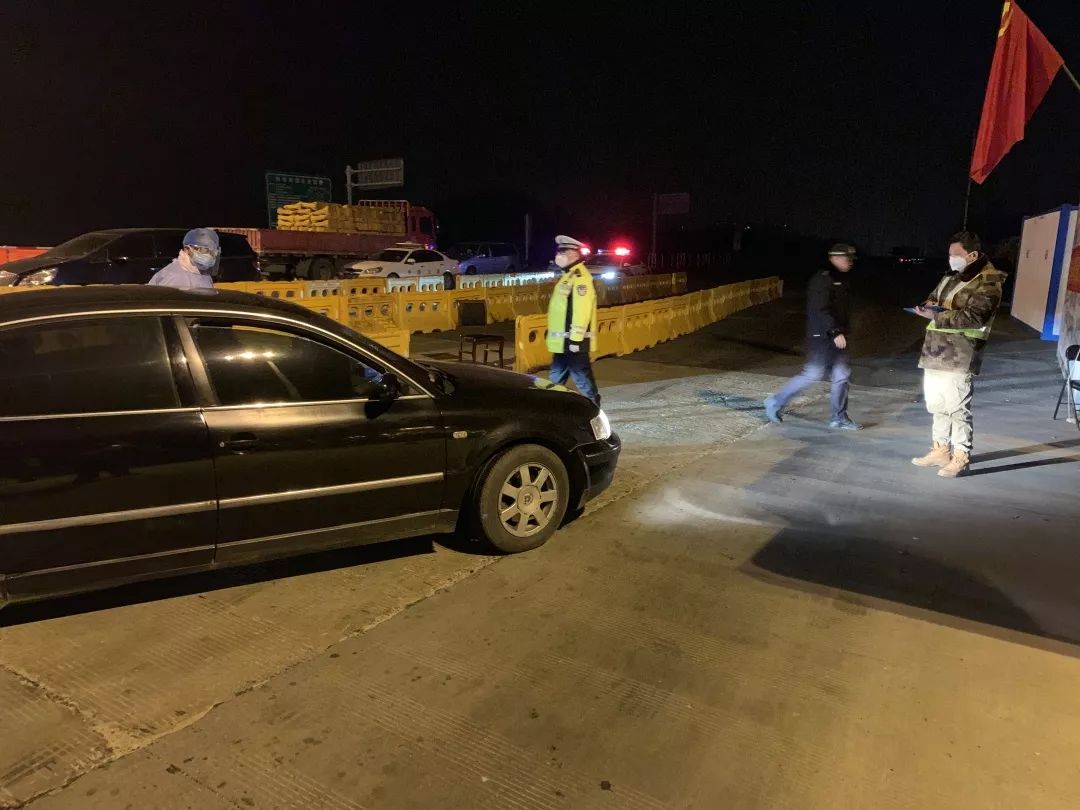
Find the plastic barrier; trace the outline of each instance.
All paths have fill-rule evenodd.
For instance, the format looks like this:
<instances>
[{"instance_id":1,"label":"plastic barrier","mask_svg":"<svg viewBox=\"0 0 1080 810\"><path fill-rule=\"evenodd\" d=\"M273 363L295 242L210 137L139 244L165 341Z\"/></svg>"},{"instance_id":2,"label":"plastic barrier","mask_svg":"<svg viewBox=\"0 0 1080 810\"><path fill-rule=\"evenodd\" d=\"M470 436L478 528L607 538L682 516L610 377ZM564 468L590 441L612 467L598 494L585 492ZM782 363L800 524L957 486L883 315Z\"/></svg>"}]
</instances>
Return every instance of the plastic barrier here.
<instances>
[{"instance_id":1,"label":"plastic barrier","mask_svg":"<svg viewBox=\"0 0 1080 810\"><path fill-rule=\"evenodd\" d=\"M295 281L297 282L245 282L233 284L223 284L215 286L226 288L239 287L242 283L243 291L259 295L265 295L272 298L278 298L296 302L303 297L305 282Z\"/></svg>"},{"instance_id":2,"label":"plastic barrier","mask_svg":"<svg viewBox=\"0 0 1080 810\"><path fill-rule=\"evenodd\" d=\"M398 303L398 311L402 327L412 332L424 332L447 331L454 329L454 314L450 306L445 291L398 293L402 298Z\"/></svg>"},{"instance_id":3,"label":"plastic barrier","mask_svg":"<svg viewBox=\"0 0 1080 810\"><path fill-rule=\"evenodd\" d=\"M620 342L620 356L649 348L656 345L654 328L655 322L655 307L649 302L624 305L623 310L624 316Z\"/></svg>"},{"instance_id":4,"label":"plastic barrier","mask_svg":"<svg viewBox=\"0 0 1080 810\"><path fill-rule=\"evenodd\" d=\"M497 288L488 288L486 294L488 318L489 324L505 321L511 321L515 319L514 300L516 288L512 287L499 287Z\"/></svg>"},{"instance_id":5,"label":"plastic barrier","mask_svg":"<svg viewBox=\"0 0 1080 810\"><path fill-rule=\"evenodd\" d=\"M291 302L310 310L317 312L340 323L343 322L341 311L342 298L336 294L334 296L311 298L300 298L290 299Z\"/></svg>"},{"instance_id":6,"label":"plastic barrier","mask_svg":"<svg viewBox=\"0 0 1080 810\"><path fill-rule=\"evenodd\" d=\"M411 343L411 335L409 331L404 329L393 330L380 332L362 332L364 336L390 350L404 357L408 357Z\"/></svg>"},{"instance_id":7,"label":"plastic barrier","mask_svg":"<svg viewBox=\"0 0 1080 810\"><path fill-rule=\"evenodd\" d=\"M300 283L303 285L302 297L306 298L322 298L340 295L343 281L305 281Z\"/></svg>"},{"instance_id":8,"label":"plastic barrier","mask_svg":"<svg viewBox=\"0 0 1080 810\"><path fill-rule=\"evenodd\" d=\"M651 338L654 345L671 340L677 336L675 332L673 303L675 299L667 298L648 302L653 306L654 320L652 326Z\"/></svg>"},{"instance_id":9,"label":"plastic barrier","mask_svg":"<svg viewBox=\"0 0 1080 810\"><path fill-rule=\"evenodd\" d=\"M546 335L547 315L528 315L515 318L515 347L514 370L524 373L550 365L551 355L546 346Z\"/></svg>"},{"instance_id":10,"label":"plastic barrier","mask_svg":"<svg viewBox=\"0 0 1080 810\"><path fill-rule=\"evenodd\" d=\"M738 310L779 297L782 292L782 283L776 277L748 282L742 282L706 291L602 309L598 313L591 354L594 359L614 354L623 355L649 348L677 336L695 331ZM517 317L515 327L515 370L528 372L541 368L551 362L545 345L546 316L539 314ZM670 278L673 285L680 284L676 274Z\"/></svg>"},{"instance_id":11,"label":"plastic barrier","mask_svg":"<svg viewBox=\"0 0 1080 810\"><path fill-rule=\"evenodd\" d=\"M381 295L356 295L343 299L343 315L348 326L364 334L377 332L398 331L403 329L399 308L403 300L402 296L385 293Z\"/></svg>"},{"instance_id":12,"label":"plastic barrier","mask_svg":"<svg viewBox=\"0 0 1080 810\"><path fill-rule=\"evenodd\" d=\"M351 280L341 282L341 295L347 298L351 298L361 295L382 295L388 293L386 279L378 278Z\"/></svg>"},{"instance_id":13,"label":"plastic barrier","mask_svg":"<svg viewBox=\"0 0 1080 810\"><path fill-rule=\"evenodd\" d=\"M623 307L611 307L598 311L598 317L591 346L590 356L594 359L620 354L624 316Z\"/></svg>"}]
</instances>

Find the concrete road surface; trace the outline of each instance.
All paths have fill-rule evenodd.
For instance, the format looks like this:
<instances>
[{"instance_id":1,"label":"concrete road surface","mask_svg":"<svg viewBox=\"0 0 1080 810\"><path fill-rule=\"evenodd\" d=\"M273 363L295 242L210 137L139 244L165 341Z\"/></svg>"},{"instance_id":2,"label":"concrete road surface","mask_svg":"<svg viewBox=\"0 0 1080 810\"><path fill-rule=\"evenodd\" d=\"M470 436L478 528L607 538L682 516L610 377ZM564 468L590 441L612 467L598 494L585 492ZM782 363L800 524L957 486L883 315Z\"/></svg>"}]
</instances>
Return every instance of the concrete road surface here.
<instances>
[{"instance_id":1,"label":"concrete road surface","mask_svg":"<svg viewBox=\"0 0 1080 810\"><path fill-rule=\"evenodd\" d=\"M0 805L42 808L593 808L1074 808L1080 805L1080 613L1077 478L1080 430L1048 419L1058 385L1051 350L1013 324L1000 325L977 396L976 475L947 483L907 462L929 444L912 355L919 326L876 289L863 310L852 412L869 426L858 435L829 432L819 389L781 426L766 426L759 401L798 367L799 299L754 309L692 337L600 366L600 380L628 452L618 487L542 550L496 559L475 548L419 541L117 591L0 613L0 792Z\"/></svg>"}]
</instances>

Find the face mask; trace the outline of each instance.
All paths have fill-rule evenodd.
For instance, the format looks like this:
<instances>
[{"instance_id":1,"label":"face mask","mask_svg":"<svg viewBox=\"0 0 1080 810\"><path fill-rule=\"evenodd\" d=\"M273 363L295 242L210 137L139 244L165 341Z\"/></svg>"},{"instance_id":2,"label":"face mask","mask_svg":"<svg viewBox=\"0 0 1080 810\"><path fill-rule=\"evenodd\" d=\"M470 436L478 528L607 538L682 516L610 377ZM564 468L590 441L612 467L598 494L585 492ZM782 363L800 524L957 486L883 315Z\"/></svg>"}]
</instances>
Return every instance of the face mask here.
<instances>
[{"instance_id":1,"label":"face mask","mask_svg":"<svg viewBox=\"0 0 1080 810\"><path fill-rule=\"evenodd\" d=\"M191 252L192 263L203 273L209 272L213 268L217 261L217 256L210 254L202 254Z\"/></svg>"},{"instance_id":2,"label":"face mask","mask_svg":"<svg viewBox=\"0 0 1080 810\"><path fill-rule=\"evenodd\" d=\"M968 266L968 262L966 258L961 256L949 256L949 263L951 270L955 273L960 273Z\"/></svg>"},{"instance_id":3,"label":"face mask","mask_svg":"<svg viewBox=\"0 0 1080 810\"><path fill-rule=\"evenodd\" d=\"M555 256L555 264L560 268L564 269L570 266L572 262L569 255L560 253Z\"/></svg>"}]
</instances>

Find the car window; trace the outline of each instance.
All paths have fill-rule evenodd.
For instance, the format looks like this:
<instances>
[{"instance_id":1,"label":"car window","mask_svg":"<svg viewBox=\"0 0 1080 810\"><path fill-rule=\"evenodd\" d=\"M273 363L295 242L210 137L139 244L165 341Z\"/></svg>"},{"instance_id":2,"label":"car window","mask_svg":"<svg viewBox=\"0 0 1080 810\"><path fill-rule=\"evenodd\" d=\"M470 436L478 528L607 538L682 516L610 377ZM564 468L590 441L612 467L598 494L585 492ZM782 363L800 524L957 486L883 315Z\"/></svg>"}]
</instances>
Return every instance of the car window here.
<instances>
[{"instance_id":1,"label":"car window","mask_svg":"<svg viewBox=\"0 0 1080 810\"><path fill-rule=\"evenodd\" d=\"M222 257L253 257L255 254L247 240L244 236L238 234L224 233L219 233L221 252Z\"/></svg>"},{"instance_id":2,"label":"car window","mask_svg":"<svg viewBox=\"0 0 1080 810\"><path fill-rule=\"evenodd\" d=\"M184 233L180 231L170 231L168 232L159 232L152 235L155 243L156 256L171 259L176 258L182 247L182 241Z\"/></svg>"},{"instance_id":3,"label":"car window","mask_svg":"<svg viewBox=\"0 0 1080 810\"><path fill-rule=\"evenodd\" d=\"M294 402L312 402L372 398L384 371L315 340L290 333L246 323L216 321L195 323L193 330L196 342L206 364L209 378L221 405L231 406Z\"/></svg>"},{"instance_id":4,"label":"car window","mask_svg":"<svg viewBox=\"0 0 1080 810\"><path fill-rule=\"evenodd\" d=\"M372 256L372 260L393 263L399 263L404 262L408 252L403 250L384 250Z\"/></svg>"},{"instance_id":5,"label":"car window","mask_svg":"<svg viewBox=\"0 0 1080 810\"><path fill-rule=\"evenodd\" d=\"M419 263L437 262L443 260L443 257L439 254L433 251L425 250L417 250L411 256Z\"/></svg>"},{"instance_id":6,"label":"car window","mask_svg":"<svg viewBox=\"0 0 1080 810\"><path fill-rule=\"evenodd\" d=\"M110 261L120 258L139 259L150 258L154 256L154 242L152 233L138 233L124 236L109 245L108 254Z\"/></svg>"},{"instance_id":7,"label":"car window","mask_svg":"<svg viewBox=\"0 0 1080 810\"><path fill-rule=\"evenodd\" d=\"M0 400L0 416L29 416L165 409L179 407L179 401L160 320L152 316L63 320L0 330L0 388L4 393Z\"/></svg>"},{"instance_id":8,"label":"car window","mask_svg":"<svg viewBox=\"0 0 1080 810\"><path fill-rule=\"evenodd\" d=\"M493 248L493 255L497 257L510 257L515 254L515 250L513 246L508 244L496 244L492 246Z\"/></svg>"},{"instance_id":9,"label":"car window","mask_svg":"<svg viewBox=\"0 0 1080 810\"><path fill-rule=\"evenodd\" d=\"M89 233L77 237L50 249L44 255L50 258L77 258L85 256L98 250L115 239L115 235L104 233Z\"/></svg>"}]
</instances>

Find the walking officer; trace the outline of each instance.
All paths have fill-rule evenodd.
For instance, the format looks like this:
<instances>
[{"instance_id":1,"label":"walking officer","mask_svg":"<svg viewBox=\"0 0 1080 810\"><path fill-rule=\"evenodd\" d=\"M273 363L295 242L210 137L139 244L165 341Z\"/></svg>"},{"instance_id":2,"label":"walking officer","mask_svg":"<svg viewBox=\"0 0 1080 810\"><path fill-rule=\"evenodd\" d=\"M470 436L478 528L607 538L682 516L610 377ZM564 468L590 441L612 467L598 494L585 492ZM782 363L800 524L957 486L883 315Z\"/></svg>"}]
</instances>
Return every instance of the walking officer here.
<instances>
[{"instance_id":1,"label":"walking officer","mask_svg":"<svg viewBox=\"0 0 1080 810\"><path fill-rule=\"evenodd\" d=\"M807 304L807 356L803 371L789 382L782 390L765 401L766 414L772 422L782 422L782 410L791 400L811 385L830 376L832 413L830 427L841 430L858 431L863 427L850 419L847 412L851 372L848 351L848 336L851 324L851 308L848 275L854 266L857 251L851 246L846 244L836 244L828 252L829 263L811 279L808 287Z\"/></svg>"},{"instance_id":2,"label":"walking officer","mask_svg":"<svg viewBox=\"0 0 1080 810\"><path fill-rule=\"evenodd\" d=\"M553 356L550 378L553 383L563 386L571 376L580 393L599 405L600 397L590 361L590 347L597 321L597 299L591 274L583 263L585 247L581 242L568 236L556 236L556 264L563 272L553 291L548 310L547 347Z\"/></svg>"}]
</instances>

